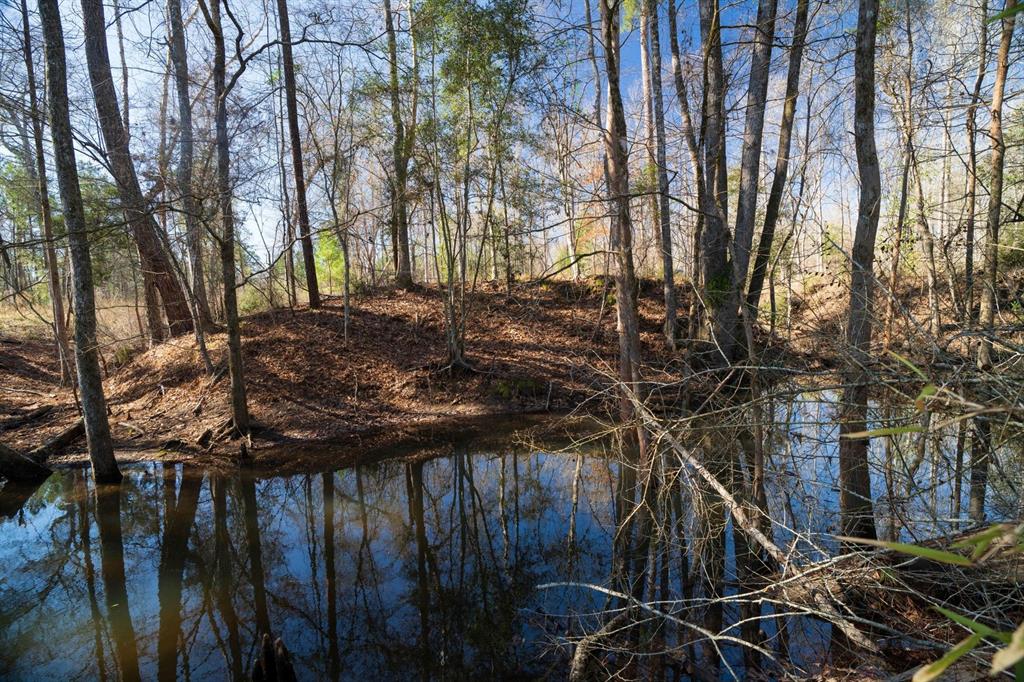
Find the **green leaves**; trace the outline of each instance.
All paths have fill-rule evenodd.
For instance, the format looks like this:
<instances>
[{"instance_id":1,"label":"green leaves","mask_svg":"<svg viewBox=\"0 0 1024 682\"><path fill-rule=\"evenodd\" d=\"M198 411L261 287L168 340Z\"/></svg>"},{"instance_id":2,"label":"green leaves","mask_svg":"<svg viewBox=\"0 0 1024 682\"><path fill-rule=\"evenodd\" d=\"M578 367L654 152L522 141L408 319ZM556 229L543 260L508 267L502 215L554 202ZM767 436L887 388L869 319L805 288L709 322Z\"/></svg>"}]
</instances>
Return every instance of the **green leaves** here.
<instances>
[{"instance_id":1,"label":"green leaves","mask_svg":"<svg viewBox=\"0 0 1024 682\"><path fill-rule=\"evenodd\" d=\"M995 675L1024 660L1024 623L1012 633L1011 640L1007 646L999 651L993 656L990 674Z\"/></svg>"},{"instance_id":2,"label":"green leaves","mask_svg":"<svg viewBox=\"0 0 1024 682\"><path fill-rule=\"evenodd\" d=\"M917 424L899 426L887 427L851 433L842 435L846 439L858 439L897 435L908 433L918 433L923 431L923 428Z\"/></svg>"},{"instance_id":3,"label":"green leaves","mask_svg":"<svg viewBox=\"0 0 1024 682\"><path fill-rule=\"evenodd\" d=\"M865 544L943 563L962 566L969 566L973 565L969 558L954 553L911 544L838 536L843 542Z\"/></svg>"},{"instance_id":4,"label":"green leaves","mask_svg":"<svg viewBox=\"0 0 1024 682\"><path fill-rule=\"evenodd\" d=\"M913 675L913 682L930 682L944 673L947 669L974 649L981 640L981 635L974 634L947 651L945 655L932 664L924 667Z\"/></svg>"},{"instance_id":5,"label":"green leaves","mask_svg":"<svg viewBox=\"0 0 1024 682\"><path fill-rule=\"evenodd\" d=\"M913 677L913 682L929 682L938 678L954 663L965 655L971 652L982 641L982 636L978 634L972 634L949 651L940 659L918 670Z\"/></svg>"},{"instance_id":6,"label":"green leaves","mask_svg":"<svg viewBox=\"0 0 1024 682\"><path fill-rule=\"evenodd\" d=\"M1024 5L1015 5L1004 10L988 18L988 23L992 23L1012 17L1021 12L1024 11Z\"/></svg>"}]
</instances>

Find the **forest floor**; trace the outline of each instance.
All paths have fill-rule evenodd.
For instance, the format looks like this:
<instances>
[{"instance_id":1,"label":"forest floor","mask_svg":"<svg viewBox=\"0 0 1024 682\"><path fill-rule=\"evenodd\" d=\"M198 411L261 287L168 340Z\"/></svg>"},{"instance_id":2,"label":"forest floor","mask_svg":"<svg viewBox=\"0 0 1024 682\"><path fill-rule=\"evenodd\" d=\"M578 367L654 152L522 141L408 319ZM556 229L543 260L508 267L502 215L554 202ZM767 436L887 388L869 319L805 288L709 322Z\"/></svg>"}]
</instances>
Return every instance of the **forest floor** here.
<instances>
[{"instance_id":1,"label":"forest floor","mask_svg":"<svg viewBox=\"0 0 1024 682\"><path fill-rule=\"evenodd\" d=\"M617 345L613 291L599 277L578 283L554 281L516 287L511 296L488 284L467 295L466 354L475 371L447 371L442 292L430 286L409 291L383 290L353 296L347 344L341 300L332 296L316 311L303 307L257 313L243 318L243 349L249 405L255 429L247 450L257 463L277 469L300 465L302 454L326 451L334 464L338 459L375 457L401 446L421 446L453 433L496 431L495 417L543 413L608 415L607 389L616 370ZM112 428L119 459L189 461L211 465L235 462L240 444L215 437L230 417L223 332L207 337L215 375L207 376L192 336L178 338L149 350L107 347L102 355ZM60 385L52 344L38 328L0 334L0 443L26 451L38 446L78 421L73 391ZM761 352L761 363L796 371L829 372L841 359L846 296L841 282L821 281L801 295L790 325L783 316L776 320L774 342ZM694 358L668 352L661 337L661 283L645 280L640 296L641 334L648 378L673 383L686 376ZM84 461L84 442L78 441L52 463ZM922 293L909 287L902 297L913 304L916 319L926 315ZM900 348L905 321L897 325L893 348ZM680 313L687 311L687 293L681 290ZM759 342L769 339L763 315Z\"/></svg>"},{"instance_id":2,"label":"forest floor","mask_svg":"<svg viewBox=\"0 0 1024 682\"><path fill-rule=\"evenodd\" d=\"M387 447L428 442L446 431L493 430L495 416L599 410L603 404L599 397L614 370L617 347L613 298L598 279L579 284L552 282L517 288L512 296L487 285L467 297L466 354L475 371L447 371L442 293L434 287L406 291L384 290L352 297L348 344L344 337L344 315L340 299L328 297L322 309L273 310L242 318L243 351L250 412L257 428L249 450L254 459L266 465L283 464L303 445L329 445L333 452L365 453ZM205 373L193 337L182 337L138 353L107 348L102 355L111 424L119 459L166 459L212 463L239 452L238 443L207 441L229 418L224 333L208 336L209 353L217 371L213 379ZM27 451L73 425L78 420L73 391L61 387L51 342L45 336L23 332L0 338L0 442ZM645 284L641 297L642 337L645 356L665 367L673 364L660 335L660 287L654 282ZM79 441L54 463L84 460L84 442Z\"/></svg>"}]
</instances>

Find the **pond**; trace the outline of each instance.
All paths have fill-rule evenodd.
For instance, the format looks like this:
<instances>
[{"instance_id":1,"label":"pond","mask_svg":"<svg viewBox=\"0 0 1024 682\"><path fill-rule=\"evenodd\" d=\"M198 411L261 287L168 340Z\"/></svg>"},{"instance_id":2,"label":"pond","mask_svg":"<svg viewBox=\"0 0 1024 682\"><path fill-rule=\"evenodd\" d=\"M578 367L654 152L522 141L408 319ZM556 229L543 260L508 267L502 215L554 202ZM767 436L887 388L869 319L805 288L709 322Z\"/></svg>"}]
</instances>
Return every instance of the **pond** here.
<instances>
[{"instance_id":1,"label":"pond","mask_svg":"<svg viewBox=\"0 0 1024 682\"><path fill-rule=\"evenodd\" d=\"M249 673L261 631L280 636L290 650L300 679L565 679L578 637L598 630L616 608L613 575L617 520L616 488L622 472L605 440L564 448L565 443L519 445L512 434L501 447L468 439L436 452L319 473L267 477L242 469L227 476L184 465L142 464L128 466L120 489L96 492L87 469L61 470L32 492L8 486L0 490L0 679L242 679ZM836 455L830 399L808 394L771 406L769 499L776 543L800 548L812 559L834 552ZM700 525L683 499L666 513L681 527L679 546L664 548L656 581L663 612L706 620L710 598L693 585L710 570L695 541ZM904 535L950 529L950 487L946 455L928 458L917 476L928 484L900 504ZM825 623L794 616L788 625L787 659L807 671L828 658L830 631ZM727 526L719 551L722 598L738 594L732 528ZM744 652L732 641L713 649L723 663L712 676L726 678L741 674ZM645 671L667 679L696 676L682 656L670 656L660 668ZM740 609L727 601L718 616L720 632L739 638ZM647 635L669 648L694 646L679 631L659 632L656 624ZM767 606L760 635L773 648L778 630ZM722 435L723 420L716 420L714 447L737 448L738 439Z\"/></svg>"},{"instance_id":2,"label":"pond","mask_svg":"<svg viewBox=\"0 0 1024 682\"><path fill-rule=\"evenodd\" d=\"M13 517L0 524L0 679L209 678L237 678L250 668L258 631L271 631L287 643L302 679L494 678L545 675L564 665L566 656L558 654L558 634L567 626L566 614L601 610L604 596L583 588L535 589L535 585L568 579L603 584L608 574L614 517L611 505L614 471L605 458L577 458L533 449L479 450L470 443L457 446L453 454L421 462L391 461L326 473L260 478L244 471L227 477L180 465L149 464L127 467L121 491L94 495L87 469L62 471L50 477Z\"/></svg>"}]
</instances>

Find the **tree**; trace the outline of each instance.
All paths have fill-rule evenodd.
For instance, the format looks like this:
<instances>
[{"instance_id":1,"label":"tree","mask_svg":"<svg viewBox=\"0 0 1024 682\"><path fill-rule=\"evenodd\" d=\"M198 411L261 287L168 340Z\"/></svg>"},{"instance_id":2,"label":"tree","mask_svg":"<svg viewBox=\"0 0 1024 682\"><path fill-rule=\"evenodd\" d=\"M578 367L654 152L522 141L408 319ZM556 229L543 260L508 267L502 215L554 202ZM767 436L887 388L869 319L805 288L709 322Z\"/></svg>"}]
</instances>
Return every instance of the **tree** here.
<instances>
[{"instance_id":1,"label":"tree","mask_svg":"<svg viewBox=\"0 0 1024 682\"><path fill-rule=\"evenodd\" d=\"M295 75L287 0L277 0L288 121L292 160L295 182L295 194L299 233L303 257L309 305L313 309L319 308L321 304L311 235L307 201L301 137L298 120Z\"/></svg>"},{"instance_id":2,"label":"tree","mask_svg":"<svg viewBox=\"0 0 1024 682\"><path fill-rule=\"evenodd\" d=\"M93 96L111 172L117 184L126 217L138 249L147 291L159 291L172 337L192 331L193 322L182 288L174 275L169 255L164 249L158 233L159 228L148 207L140 186L129 148L128 131L124 125L111 73L103 5L102 0L82 0L83 27L85 34L85 50ZM147 305L151 340L157 342L163 338L158 314L152 305ZM154 300L148 297L147 304Z\"/></svg>"},{"instance_id":3,"label":"tree","mask_svg":"<svg viewBox=\"0 0 1024 682\"><path fill-rule=\"evenodd\" d=\"M396 285L402 288L410 288L413 284L410 254L408 208L408 182L409 164L416 139L418 90L415 46L413 52L413 69L411 114L408 127L404 124L401 109L396 33L390 0L384 0L384 8L389 60L389 79L388 83L393 127L393 203L390 217L393 247L395 254Z\"/></svg>"},{"instance_id":4,"label":"tree","mask_svg":"<svg viewBox=\"0 0 1024 682\"><path fill-rule=\"evenodd\" d=\"M608 105L605 129L605 150L608 158L609 176L608 198L612 212L610 239L616 260L615 288L619 338L619 379L631 390L639 383L641 358L639 338L639 322L636 306L637 286L632 248L633 229L631 216L627 146L627 131L620 87L618 37L620 5L619 0L601 0L602 35L604 39ZM632 421L633 409L628 396L624 394L620 401L623 421Z\"/></svg>"},{"instance_id":5,"label":"tree","mask_svg":"<svg viewBox=\"0 0 1024 682\"><path fill-rule=\"evenodd\" d=\"M733 244L731 251L732 267L732 280L727 305L718 307L716 317L721 316L721 322L716 322L716 328L728 330L724 336L716 339L730 362L735 356L737 342L743 337L738 328L736 314L747 316L743 294L746 284L754 233L766 101L777 6L776 0L759 0L751 52L751 61L746 102L745 120Z\"/></svg>"},{"instance_id":6,"label":"tree","mask_svg":"<svg viewBox=\"0 0 1024 682\"><path fill-rule=\"evenodd\" d=\"M985 257L979 323L987 333L980 341L977 352L977 366L984 370L990 369L993 363L992 348L998 283L999 233L1003 199L1005 144L1002 125L1003 105L1009 60L1009 54L1015 25L1017 4L1016 0L1006 0L1003 13L1001 38L996 60L996 69L991 107L989 136L991 140L989 199L986 228ZM989 424L986 417L982 416L978 420L971 458L970 493L969 513L974 521L983 521L985 516L985 503L991 443Z\"/></svg>"},{"instance_id":7,"label":"tree","mask_svg":"<svg viewBox=\"0 0 1024 682\"><path fill-rule=\"evenodd\" d=\"M849 356L844 374L844 388L840 408L839 470L841 529L845 536L872 539L876 537L868 457L868 438L849 436L866 430L868 405L870 346L872 335L872 308L874 249L880 210L881 186L878 157L875 142L875 48L879 1L875 0L859 0L855 53L854 95L855 99L854 124L855 146L860 186L858 217L852 252L850 296L846 333Z\"/></svg>"},{"instance_id":8,"label":"tree","mask_svg":"<svg viewBox=\"0 0 1024 682\"><path fill-rule=\"evenodd\" d=\"M225 39L221 19L221 0L200 0L200 7L214 39L213 79L215 106L215 134L217 157L217 174L218 210L222 229L218 237L223 291L223 302L227 336L228 373L230 378L231 408L233 427L237 433L244 435L249 433L249 419L242 353L240 325L237 301L235 255L235 224L231 178L231 163L230 140L228 133L227 99L241 72L236 72L229 84L227 80ZM240 70L247 64L239 54Z\"/></svg>"},{"instance_id":9,"label":"tree","mask_svg":"<svg viewBox=\"0 0 1024 682\"><path fill-rule=\"evenodd\" d=\"M53 328L63 384L71 380L71 358L65 321L64 304L56 253L55 239L43 142L42 113L39 108L27 0L21 0L23 40L23 52L26 70L29 101L29 109L34 147L35 171L39 217L43 228L44 250L53 318Z\"/></svg>"},{"instance_id":10,"label":"tree","mask_svg":"<svg viewBox=\"0 0 1024 682\"><path fill-rule=\"evenodd\" d=\"M96 317L89 240L82 202L70 119L63 31L57 0L38 0L45 45L47 90L48 94L53 153L65 224L67 230L73 271L75 326L75 354L80 400L89 454L96 482L116 483L122 479L114 455L100 371L96 335Z\"/></svg>"},{"instance_id":11,"label":"tree","mask_svg":"<svg viewBox=\"0 0 1024 682\"><path fill-rule=\"evenodd\" d=\"M192 292L202 324L209 324L211 317L207 297L202 243L203 229L200 223L193 185L194 139L189 81L190 77L187 55L184 24L182 19L181 0L168 0L167 7L170 31L169 48L170 57L173 67L178 109L179 156L176 177L177 189L180 195L186 230L187 243L192 280Z\"/></svg>"},{"instance_id":12,"label":"tree","mask_svg":"<svg viewBox=\"0 0 1024 682\"><path fill-rule=\"evenodd\" d=\"M653 102L653 111L656 149L656 170L659 206L658 210L665 310L663 333L669 348L675 348L677 316L671 224L671 213L669 205L669 187L666 148L666 138L662 89L662 68L660 34L657 5L654 0L645 0L651 43L651 94Z\"/></svg>"},{"instance_id":13,"label":"tree","mask_svg":"<svg viewBox=\"0 0 1024 682\"><path fill-rule=\"evenodd\" d=\"M752 319L756 320L758 308L780 211L783 193L786 187L791 151L792 135L799 89L802 59L808 27L808 10L809 0L798 0L797 4L793 40L790 49L787 80L774 174L765 211L765 215L746 300Z\"/></svg>"}]
</instances>

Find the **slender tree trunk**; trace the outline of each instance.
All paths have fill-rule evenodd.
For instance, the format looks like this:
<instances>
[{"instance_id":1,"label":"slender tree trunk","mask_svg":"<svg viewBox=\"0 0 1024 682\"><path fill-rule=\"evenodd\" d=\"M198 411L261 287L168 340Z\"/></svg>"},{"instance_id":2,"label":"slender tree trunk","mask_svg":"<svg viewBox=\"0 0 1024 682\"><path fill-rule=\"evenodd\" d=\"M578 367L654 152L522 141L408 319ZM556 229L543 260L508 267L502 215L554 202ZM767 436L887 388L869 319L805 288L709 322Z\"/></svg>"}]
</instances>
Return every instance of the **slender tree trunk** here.
<instances>
[{"instance_id":1,"label":"slender tree trunk","mask_svg":"<svg viewBox=\"0 0 1024 682\"><path fill-rule=\"evenodd\" d=\"M756 319L780 211L782 198L786 185L791 155L791 144L798 96L803 53L808 29L808 10L809 0L798 0L795 19L793 40L790 50L786 88L774 175L765 211L764 222L757 250L746 301L752 320Z\"/></svg>"},{"instance_id":2,"label":"slender tree trunk","mask_svg":"<svg viewBox=\"0 0 1024 682\"><path fill-rule=\"evenodd\" d=\"M985 334L978 345L977 362L979 369L990 370L993 364L991 337L994 333L995 311L997 306L999 233L1003 194L1005 146L1002 127L1002 112L1010 49L1015 25L1015 14L1011 14L1002 20L1002 34L996 60L996 70L991 108L989 137L991 142L989 201L986 229L985 258L979 322ZM972 443L969 512L972 520L979 522L985 519L985 503L991 448L991 428L986 416L981 416L976 422L976 435ZM1005 0L1004 11L1017 7L1016 0Z\"/></svg>"},{"instance_id":3,"label":"slender tree trunk","mask_svg":"<svg viewBox=\"0 0 1024 682\"><path fill-rule=\"evenodd\" d=\"M723 318L715 327L734 330L719 341L728 360L734 359L738 349L736 344L742 341L743 333L738 325L737 313L746 313L739 308L745 304L744 294L753 241L760 173L760 164L766 103L777 8L777 0L759 0L754 31L748 89L746 100L745 124L741 157L736 216L732 253L732 285L729 292L729 304L718 309L717 313Z\"/></svg>"},{"instance_id":4,"label":"slender tree trunk","mask_svg":"<svg viewBox=\"0 0 1024 682\"><path fill-rule=\"evenodd\" d=\"M168 9L170 32L170 55L173 67L178 106L179 156L176 181L186 228L186 237L192 281L192 292L201 322L205 327L212 321L207 297L202 243L203 229L200 223L192 180L193 174L194 140L189 83L190 79L181 6L181 0L168 0Z\"/></svg>"},{"instance_id":5,"label":"slender tree trunk","mask_svg":"<svg viewBox=\"0 0 1024 682\"><path fill-rule=\"evenodd\" d=\"M213 77L215 104L215 128L216 132L218 205L221 223L219 242L223 289L223 301L227 335L228 367L230 382L232 417L234 429L243 436L249 432L249 418L241 344L240 326L237 303L235 251L235 232L230 171L230 141L227 128L227 99L225 42L220 14L221 0L211 0L208 12L203 4L205 18L214 37L214 54Z\"/></svg>"},{"instance_id":6,"label":"slender tree trunk","mask_svg":"<svg viewBox=\"0 0 1024 682\"><path fill-rule=\"evenodd\" d=\"M115 179L133 237L138 247L145 278L150 277L152 287L158 290L164 306L172 337L193 331L193 323L183 291L173 272L168 255L164 250L157 232L159 228L149 210L140 186L130 151L128 132L124 126L112 77L107 45L106 26L102 0L81 0L85 39L85 49L91 86L111 171ZM150 332L158 339L161 335L151 323Z\"/></svg>"},{"instance_id":7,"label":"slender tree trunk","mask_svg":"<svg viewBox=\"0 0 1024 682\"><path fill-rule=\"evenodd\" d=\"M968 161L966 199L965 272L965 301L966 319L968 326L973 325L975 293L974 276L974 256L976 217L978 159L977 148L977 111L982 102L981 91L987 71L988 57L988 0L982 0L980 11L981 16L978 47L978 66L970 103L966 113L966 130L968 142Z\"/></svg>"},{"instance_id":8,"label":"slender tree trunk","mask_svg":"<svg viewBox=\"0 0 1024 682\"><path fill-rule=\"evenodd\" d=\"M998 248L1003 186L1003 172L1005 149L1002 127L1002 109L1009 58L1009 51L1015 24L1015 15L1003 19L1002 35L996 61L996 69L991 108L989 137L991 141L989 201L986 228L985 257L980 315L980 323L988 335L992 333L997 303L998 281ZM987 369L992 363L992 344L990 338L984 336L978 347L978 366ZM1004 7L1010 9L1016 7L1016 0L1007 0Z\"/></svg>"},{"instance_id":9,"label":"slender tree trunk","mask_svg":"<svg viewBox=\"0 0 1024 682\"><path fill-rule=\"evenodd\" d=\"M701 242L705 216L708 210L707 194L704 177L705 173L692 119L677 36L677 27L676 8L674 0L668 0L669 37L675 88L682 119L682 133L690 159L691 171L693 177L697 203L692 242L692 259L691 286L693 290L689 310L689 336L693 337L697 335L701 327L701 305L696 294L700 287Z\"/></svg>"},{"instance_id":10,"label":"slender tree trunk","mask_svg":"<svg viewBox=\"0 0 1024 682\"><path fill-rule=\"evenodd\" d=\"M703 302L709 309L710 336L718 345L724 360L729 361L735 327L729 315L719 311L729 306L729 291L732 280L732 270L728 258L727 203L727 189L725 159L725 126L724 108L725 88L723 71L719 0L702 0L699 4L702 42L704 49L704 70L705 78L703 116L705 186L708 200L701 237L701 250L703 277Z\"/></svg>"},{"instance_id":11,"label":"slender tree trunk","mask_svg":"<svg viewBox=\"0 0 1024 682\"><path fill-rule=\"evenodd\" d=\"M114 456L100 371L96 337L96 319L90 250L75 156L67 90L64 38L57 0L38 0L45 45L46 73L53 151L71 257L74 288L75 334L75 353L79 387L79 395L90 458L96 482L117 482L122 479Z\"/></svg>"},{"instance_id":12,"label":"slender tree trunk","mask_svg":"<svg viewBox=\"0 0 1024 682\"><path fill-rule=\"evenodd\" d=\"M671 229L671 213L669 203L669 187L666 152L666 139L662 85L662 67L660 33L657 3L653 0L646 0L651 38L651 73L654 123L655 130L660 229L660 238L663 274L663 282L665 309L665 317L663 332L669 348L675 349L677 319L677 307L675 287L673 249Z\"/></svg>"},{"instance_id":13,"label":"slender tree trunk","mask_svg":"<svg viewBox=\"0 0 1024 682\"><path fill-rule=\"evenodd\" d=\"M277 0L281 41L287 112L294 177L298 224L308 295L309 308L316 309L321 306L307 204L305 176L303 166L302 146L298 119L296 86L287 0Z\"/></svg>"},{"instance_id":14,"label":"slender tree trunk","mask_svg":"<svg viewBox=\"0 0 1024 682\"><path fill-rule=\"evenodd\" d=\"M608 112L605 134L605 145L608 158L610 187L608 192L612 209L613 241L617 244L616 257L618 267L615 276L616 298L619 338L619 380L635 389L640 380L640 362L639 324L636 306L637 286L633 260L627 146L627 132L619 81L619 55L618 50L619 0L601 0L602 21L608 88ZM627 422L632 420L633 409L627 396L623 395L621 402L622 419Z\"/></svg>"},{"instance_id":15,"label":"slender tree trunk","mask_svg":"<svg viewBox=\"0 0 1024 682\"><path fill-rule=\"evenodd\" d=\"M39 107L28 12L27 0L21 0L23 40L23 52L26 69L34 153L38 208L44 239L44 252L53 320L54 335L61 372L61 383L65 384L72 380L70 351L65 320L65 312L57 259L43 141L42 112Z\"/></svg>"},{"instance_id":16,"label":"slender tree trunk","mask_svg":"<svg viewBox=\"0 0 1024 682\"><path fill-rule=\"evenodd\" d=\"M839 456L841 529L844 536L876 538L868 457L868 438L850 439L847 435L866 430L867 423L870 352L872 332L872 302L874 252L881 198L880 174L875 139L874 121L875 107L875 50L879 0L860 0L856 38L854 87L855 103L855 145L860 181L859 211L852 253L850 299L846 335L849 357L844 374L844 388L840 409L840 433Z\"/></svg>"},{"instance_id":17,"label":"slender tree trunk","mask_svg":"<svg viewBox=\"0 0 1024 682\"><path fill-rule=\"evenodd\" d=\"M413 115L408 132L403 122L400 101L400 86L398 74L397 42L390 0L384 0L385 23L387 35L389 62L389 85L392 119L394 130L393 151L394 173L393 204L391 223L397 255L396 262L396 285L401 288L410 288L413 284L409 244L409 234L407 196L408 168L415 131L415 105L413 109ZM417 84L413 82L413 90L417 89Z\"/></svg>"},{"instance_id":18,"label":"slender tree trunk","mask_svg":"<svg viewBox=\"0 0 1024 682\"><path fill-rule=\"evenodd\" d=\"M608 93L607 121L605 127L605 144L608 161L608 192L612 213L610 242L614 244L617 264L615 275L617 325L619 341L619 379L623 385L620 397L620 411L622 420L626 425L633 421L634 409L628 393L639 389L641 380L641 356L637 302L637 284L633 261L627 141L627 130L620 88L619 20L620 2L616 0L601 0L601 18L605 52ZM631 547L633 521L617 531L614 570L622 585L638 598L642 598L644 583L641 563L646 557L646 506L637 509L636 522L641 540L636 547ZM624 464L617 502L622 508L619 519L633 519L633 507L636 503L637 470L648 466L648 437L642 424L638 424L635 432L638 448L635 461Z\"/></svg>"}]
</instances>

